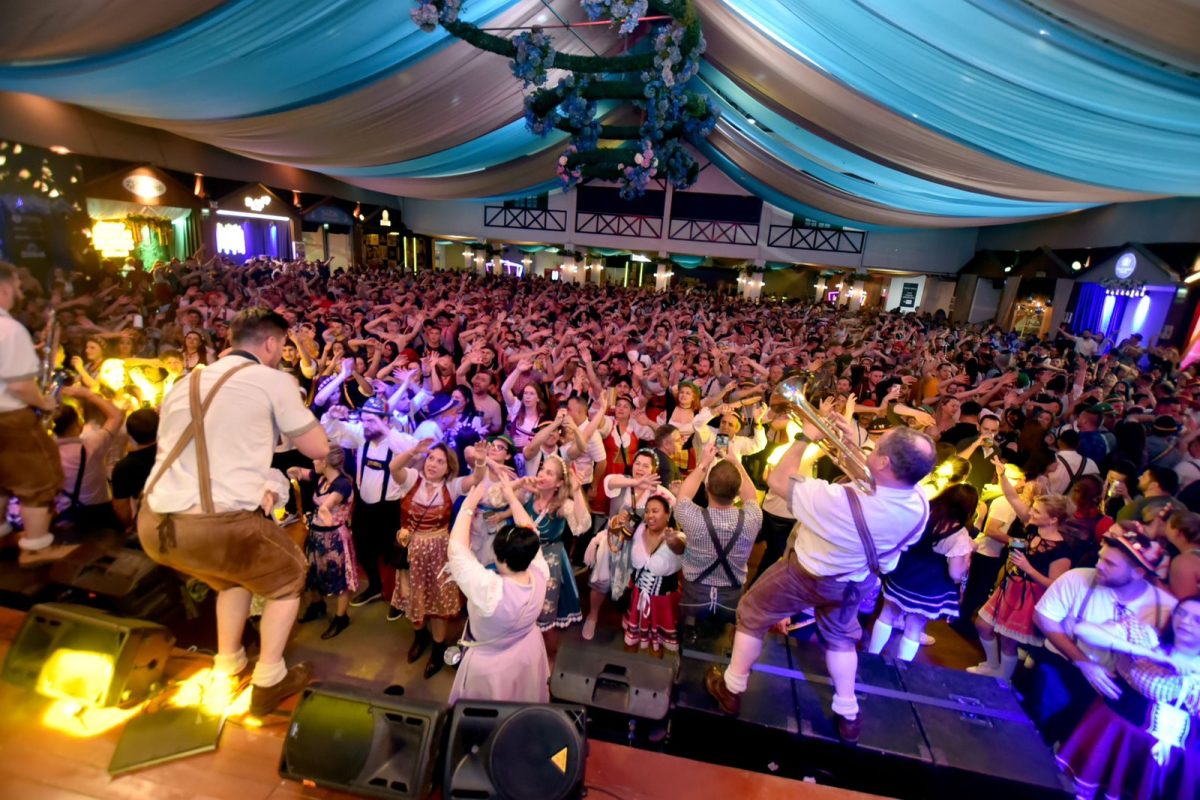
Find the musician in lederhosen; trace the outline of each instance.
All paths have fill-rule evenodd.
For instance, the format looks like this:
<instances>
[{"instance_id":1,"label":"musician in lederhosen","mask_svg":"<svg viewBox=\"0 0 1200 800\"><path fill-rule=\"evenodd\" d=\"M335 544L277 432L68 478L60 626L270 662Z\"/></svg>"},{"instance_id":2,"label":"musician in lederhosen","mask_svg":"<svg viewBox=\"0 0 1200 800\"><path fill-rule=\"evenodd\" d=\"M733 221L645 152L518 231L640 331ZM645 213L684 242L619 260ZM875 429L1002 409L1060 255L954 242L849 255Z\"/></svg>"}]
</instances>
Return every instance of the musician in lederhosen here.
<instances>
[{"instance_id":1,"label":"musician in lederhosen","mask_svg":"<svg viewBox=\"0 0 1200 800\"><path fill-rule=\"evenodd\" d=\"M64 478L57 447L36 413L51 414L56 408L56 399L38 387L39 361L29 331L9 313L23 297L19 275L12 265L0 261L0 526L5 526L9 496L19 499L24 527L19 540L20 564L25 565L63 557L75 546L54 545L54 536L50 533L51 505L62 486Z\"/></svg>"},{"instance_id":2,"label":"musician in lederhosen","mask_svg":"<svg viewBox=\"0 0 1200 800\"><path fill-rule=\"evenodd\" d=\"M737 608L737 629L730 666L724 671L714 667L706 676L705 685L724 712L737 715L752 666L762 650L762 639L770 628L802 610L812 609L826 654L826 662L834 687L832 706L840 738L856 743L863 723L854 691L857 669L856 646L862 634L858 614L861 601L877 589L880 576L894 570L904 549L918 540L928 519L928 502L917 484L931 471L936 460L935 444L927 435L902 426L885 433L866 460L876 490L870 495L853 487L795 476L807 442L822 439L823 431L808 422L768 479L772 490L786 498L796 521L795 544L786 557L772 565L741 598Z\"/></svg>"}]
</instances>

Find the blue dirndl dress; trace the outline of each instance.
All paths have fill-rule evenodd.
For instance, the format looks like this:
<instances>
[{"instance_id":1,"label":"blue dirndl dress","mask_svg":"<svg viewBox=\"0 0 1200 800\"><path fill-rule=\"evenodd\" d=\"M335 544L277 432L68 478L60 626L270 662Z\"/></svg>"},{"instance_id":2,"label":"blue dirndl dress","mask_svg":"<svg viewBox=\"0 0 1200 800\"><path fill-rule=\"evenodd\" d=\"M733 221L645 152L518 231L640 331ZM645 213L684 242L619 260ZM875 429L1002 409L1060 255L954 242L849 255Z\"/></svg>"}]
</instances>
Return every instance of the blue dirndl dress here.
<instances>
[{"instance_id":1,"label":"blue dirndl dress","mask_svg":"<svg viewBox=\"0 0 1200 800\"><path fill-rule=\"evenodd\" d=\"M582 620L581 603L573 569L567 554L563 539L566 528L566 519L558 514L537 514L533 509L534 501L531 496L523 505L535 522L541 545L541 550L549 568L549 576L543 608L538 620L538 626L543 631L555 628L565 628Z\"/></svg>"}]
</instances>

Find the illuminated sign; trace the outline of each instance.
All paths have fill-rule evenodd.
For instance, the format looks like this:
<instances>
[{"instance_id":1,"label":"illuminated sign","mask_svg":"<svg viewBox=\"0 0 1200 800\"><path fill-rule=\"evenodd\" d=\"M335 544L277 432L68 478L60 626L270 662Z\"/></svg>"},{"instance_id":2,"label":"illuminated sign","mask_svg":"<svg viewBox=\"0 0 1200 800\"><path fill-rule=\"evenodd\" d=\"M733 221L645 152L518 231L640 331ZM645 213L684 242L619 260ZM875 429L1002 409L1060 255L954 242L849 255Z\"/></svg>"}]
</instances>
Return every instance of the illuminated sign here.
<instances>
[{"instance_id":1,"label":"illuminated sign","mask_svg":"<svg viewBox=\"0 0 1200 800\"><path fill-rule=\"evenodd\" d=\"M122 185L133 194L142 198L155 198L164 194L167 188L163 182L149 175L135 174L127 177L123 180Z\"/></svg>"},{"instance_id":2,"label":"illuminated sign","mask_svg":"<svg viewBox=\"0 0 1200 800\"><path fill-rule=\"evenodd\" d=\"M246 251L245 233L241 225L234 223L217 223L217 242L218 252L239 255L244 255Z\"/></svg>"},{"instance_id":3,"label":"illuminated sign","mask_svg":"<svg viewBox=\"0 0 1200 800\"><path fill-rule=\"evenodd\" d=\"M249 197L245 197L244 202L245 206L254 212L262 212L271 202L271 198L266 195L257 198Z\"/></svg>"},{"instance_id":4,"label":"illuminated sign","mask_svg":"<svg viewBox=\"0 0 1200 800\"><path fill-rule=\"evenodd\" d=\"M93 224L92 235L93 248L105 258L125 258L133 249L135 245L132 232L122 221L100 221Z\"/></svg>"},{"instance_id":5,"label":"illuminated sign","mask_svg":"<svg viewBox=\"0 0 1200 800\"><path fill-rule=\"evenodd\" d=\"M1137 260L1135 254L1131 252L1126 252L1117 259L1115 266L1115 273L1118 278L1123 279L1129 278L1135 270L1137 265Z\"/></svg>"}]
</instances>

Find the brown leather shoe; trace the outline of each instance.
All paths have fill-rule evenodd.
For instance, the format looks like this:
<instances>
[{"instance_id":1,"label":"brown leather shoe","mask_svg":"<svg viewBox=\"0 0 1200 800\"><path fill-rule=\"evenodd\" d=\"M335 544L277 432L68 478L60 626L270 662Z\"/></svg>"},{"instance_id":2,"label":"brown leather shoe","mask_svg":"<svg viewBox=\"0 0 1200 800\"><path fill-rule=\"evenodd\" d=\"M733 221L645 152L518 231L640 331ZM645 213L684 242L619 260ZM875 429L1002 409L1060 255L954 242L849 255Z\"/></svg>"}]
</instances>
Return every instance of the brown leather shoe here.
<instances>
[{"instance_id":1,"label":"brown leather shoe","mask_svg":"<svg viewBox=\"0 0 1200 800\"><path fill-rule=\"evenodd\" d=\"M721 710L728 715L737 716L740 711L740 695L729 690L725 683L723 670L716 666L712 666L706 673L704 682L706 690L717 702Z\"/></svg>"},{"instance_id":2,"label":"brown leather shoe","mask_svg":"<svg viewBox=\"0 0 1200 800\"><path fill-rule=\"evenodd\" d=\"M272 686L267 687L253 686L250 700L249 715L260 717L267 715L288 697L302 690L311 681L312 673L312 665L307 662L301 662L289 668L283 680Z\"/></svg>"},{"instance_id":3,"label":"brown leather shoe","mask_svg":"<svg viewBox=\"0 0 1200 800\"><path fill-rule=\"evenodd\" d=\"M844 742L848 744L857 744L861 735L863 714L860 708L859 713L852 719L836 714L834 715L836 720L838 737Z\"/></svg>"}]
</instances>

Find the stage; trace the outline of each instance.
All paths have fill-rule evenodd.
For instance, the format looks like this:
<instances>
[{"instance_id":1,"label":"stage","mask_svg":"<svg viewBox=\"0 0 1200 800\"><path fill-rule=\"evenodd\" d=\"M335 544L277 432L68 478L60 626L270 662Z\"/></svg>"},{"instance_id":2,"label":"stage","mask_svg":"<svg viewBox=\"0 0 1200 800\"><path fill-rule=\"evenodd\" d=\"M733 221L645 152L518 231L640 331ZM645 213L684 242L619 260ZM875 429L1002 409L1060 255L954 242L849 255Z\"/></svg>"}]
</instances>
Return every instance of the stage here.
<instances>
[{"instance_id":1,"label":"stage","mask_svg":"<svg viewBox=\"0 0 1200 800\"><path fill-rule=\"evenodd\" d=\"M310 787L280 778L277 771L287 725L287 716L270 717L260 728L231 723L225 724L217 750L112 778L107 770L123 728L120 724L94 736L77 736L47 727L44 718L52 702L30 692L0 682L0 795L25 800L103 798L117 800L262 800L280 798L350 798L356 795ZM623 800L666 800L676 798L732 797L747 800L862 800L872 796L622 746L592 739L590 743L585 779L589 794ZM177 649L167 667L168 676L177 680L207 667L206 658ZM8 649L25 616L20 612L0 608L0 659ZM336 676L339 681L355 680L350 670ZM338 659L325 659L327 665L337 664ZM438 687L426 685L424 695ZM318 674L330 674L318 665Z\"/></svg>"}]
</instances>

